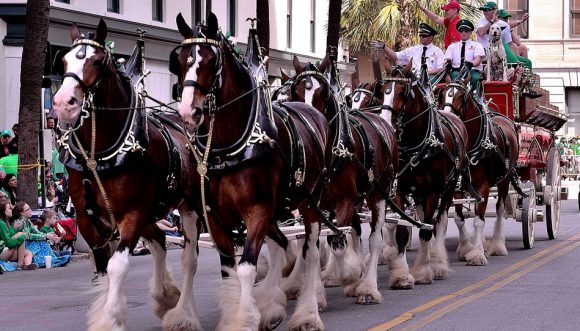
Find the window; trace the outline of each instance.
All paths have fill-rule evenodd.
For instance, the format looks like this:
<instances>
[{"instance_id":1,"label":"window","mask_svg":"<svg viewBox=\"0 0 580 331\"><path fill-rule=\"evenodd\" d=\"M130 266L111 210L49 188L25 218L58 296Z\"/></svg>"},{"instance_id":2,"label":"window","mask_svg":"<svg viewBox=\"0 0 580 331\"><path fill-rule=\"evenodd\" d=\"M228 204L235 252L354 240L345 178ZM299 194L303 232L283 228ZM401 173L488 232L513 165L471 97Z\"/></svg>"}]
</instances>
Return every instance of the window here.
<instances>
[{"instance_id":1,"label":"window","mask_svg":"<svg viewBox=\"0 0 580 331\"><path fill-rule=\"evenodd\" d=\"M120 0L107 0L107 11L110 12L116 13L120 13L120 3L119 5Z\"/></svg>"},{"instance_id":2,"label":"window","mask_svg":"<svg viewBox=\"0 0 580 331\"><path fill-rule=\"evenodd\" d=\"M570 7L570 35L576 37L580 37L580 0L571 0Z\"/></svg>"},{"instance_id":3,"label":"window","mask_svg":"<svg viewBox=\"0 0 580 331\"><path fill-rule=\"evenodd\" d=\"M315 22L316 4L316 0L311 0L311 8L310 29L310 52L314 53L316 49L316 42L315 27L316 29Z\"/></svg>"},{"instance_id":4,"label":"window","mask_svg":"<svg viewBox=\"0 0 580 331\"><path fill-rule=\"evenodd\" d=\"M504 2L507 8L505 8L512 17L510 17L510 21L513 20L521 20L524 14L529 13L529 0L508 0ZM529 30L529 21L524 22L524 23L517 26L516 31L517 35L521 38L527 39Z\"/></svg>"},{"instance_id":5,"label":"window","mask_svg":"<svg viewBox=\"0 0 580 331\"><path fill-rule=\"evenodd\" d=\"M569 114L580 115L580 102L580 88L576 87L566 87L565 90L565 97L566 107L568 111Z\"/></svg>"},{"instance_id":6,"label":"window","mask_svg":"<svg viewBox=\"0 0 580 331\"><path fill-rule=\"evenodd\" d=\"M57 2L63 3L70 4L70 0L54 0Z\"/></svg>"},{"instance_id":7,"label":"window","mask_svg":"<svg viewBox=\"0 0 580 331\"><path fill-rule=\"evenodd\" d=\"M163 22L163 0L153 0L152 3L152 18L154 21Z\"/></svg>"},{"instance_id":8,"label":"window","mask_svg":"<svg viewBox=\"0 0 580 331\"><path fill-rule=\"evenodd\" d=\"M236 1L238 0L228 0L228 30L232 36L236 36L236 9L237 11L236 5Z\"/></svg>"},{"instance_id":9,"label":"window","mask_svg":"<svg viewBox=\"0 0 580 331\"><path fill-rule=\"evenodd\" d=\"M291 48L292 46L292 0L287 0L287 19L286 23L287 33L286 37L287 41L287 48Z\"/></svg>"}]
</instances>

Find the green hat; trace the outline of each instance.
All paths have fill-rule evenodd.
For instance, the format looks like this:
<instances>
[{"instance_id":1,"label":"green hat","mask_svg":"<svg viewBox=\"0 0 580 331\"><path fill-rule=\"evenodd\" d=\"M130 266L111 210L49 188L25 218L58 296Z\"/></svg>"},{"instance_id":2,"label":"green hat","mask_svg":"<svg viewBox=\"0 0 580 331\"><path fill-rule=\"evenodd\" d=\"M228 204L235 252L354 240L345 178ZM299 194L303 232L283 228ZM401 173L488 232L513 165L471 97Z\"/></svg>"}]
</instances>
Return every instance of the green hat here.
<instances>
[{"instance_id":1,"label":"green hat","mask_svg":"<svg viewBox=\"0 0 580 331\"><path fill-rule=\"evenodd\" d=\"M419 26L419 31L418 33L422 35L427 35L434 36L438 34L438 32L433 28L429 25L425 23L420 23Z\"/></svg>"},{"instance_id":2,"label":"green hat","mask_svg":"<svg viewBox=\"0 0 580 331\"><path fill-rule=\"evenodd\" d=\"M12 136L12 132L9 130L3 130L3 132L2 130L0 134L2 137L6 136L10 136L10 137Z\"/></svg>"},{"instance_id":3,"label":"green hat","mask_svg":"<svg viewBox=\"0 0 580 331\"><path fill-rule=\"evenodd\" d=\"M512 16L513 15L511 15L504 9L499 9L497 13L498 15L498 17L503 18L508 18Z\"/></svg>"},{"instance_id":4,"label":"green hat","mask_svg":"<svg viewBox=\"0 0 580 331\"><path fill-rule=\"evenodd\" d=\"M456 29L459 31L462 28L466 28L470 31L472 31L474 30L474 26L472 22L466 19L462 19L458 21L456 25Z\"/></svg>"},{"instance_id":5,"label":"green hat","mask_svg":"<svg viewBox=\"0 0 580 331\"><path fill-rule=\"evenodd\" d=\"M485 4L481 7L478 9L483 10L488 10L497 9L497 5L496 3L492 1L487 1L489 2L485 2Z\"/></svg>"}]
</instances>

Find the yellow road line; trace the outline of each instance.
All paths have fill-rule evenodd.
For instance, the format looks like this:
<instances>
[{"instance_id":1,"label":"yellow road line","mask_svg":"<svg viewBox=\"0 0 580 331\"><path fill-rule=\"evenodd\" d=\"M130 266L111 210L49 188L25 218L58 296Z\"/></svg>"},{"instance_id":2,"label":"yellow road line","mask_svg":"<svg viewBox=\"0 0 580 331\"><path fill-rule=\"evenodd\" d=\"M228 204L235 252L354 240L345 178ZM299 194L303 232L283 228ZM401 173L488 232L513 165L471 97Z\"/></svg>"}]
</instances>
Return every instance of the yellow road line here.
<instances>
[{"instance_id":1,"label":"yellow road line","mask_svg":"<svg viewBox=\"0 0 580 331\"><path fill-rule=\"evenodd\" d=\"M438 305L462 295L464 295L474 291L512 272L516 269L520 268L542 257L547 254L564 246L570 245L570 241L574 241L580 239L580 232L574 236L566 240L545 249L506 268L498 272L493 274L478 282L445 296L440 297L412 309L400 315L393 319L369 329L369 331L378 331L387 330L406 322L413 318L416 314L427 310Z\"/></svg>"},{"instance_id":2,"label":"yellow road line","mask_svg":"<svg viewBox=\"0 0 580 331\"><path fill-rule=\"evenodd\" d=\"M454 302L436 311L430 315L418 321L414 324L403 329L406 331L410 331L419 329L431 323L446 314L462 306L494 292L499 289L500 289L527 274L580 246L580 242L577 242L567 247L520 271L502 280L490 287Z\"/></svg>"}]
</instances>

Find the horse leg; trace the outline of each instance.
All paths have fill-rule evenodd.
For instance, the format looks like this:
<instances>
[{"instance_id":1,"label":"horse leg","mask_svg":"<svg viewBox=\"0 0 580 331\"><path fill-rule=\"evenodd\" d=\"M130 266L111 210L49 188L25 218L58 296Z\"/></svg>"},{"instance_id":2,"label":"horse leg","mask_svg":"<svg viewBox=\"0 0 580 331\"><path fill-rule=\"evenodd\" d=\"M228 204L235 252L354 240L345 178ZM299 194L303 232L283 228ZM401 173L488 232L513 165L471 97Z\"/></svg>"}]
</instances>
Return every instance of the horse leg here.
<instances>
[{"instance_id":1,"label":"horse leg","mask_svg":"<svg viewBox=\"0 0 580 331\"><path fill-rule=\"evenodd\" d=\"M452 204L453 194L446 194L441 200L441 204L437 212L437 217L435 229L435 238L433 239L433 243L430 250L431 266L433 270L434 278L438 280L446 279L449 273L449 264L447 251L445 246L445 242L448 223L448 210Z\"/></svg>"},{"instance_id":2,"label":"horse leg","mask_svg":"<svg viewBox=\"0 0 580 331\"><path fill-rule=\"evenodd\" d=\"M382 294L378 291L377 278L377 268L379 256L382 250L382 243L383 241L382 230L384 223L386 212L386 203L384 199L380 199L379 201L374 201L370 204L372 209L371 232L369 239L369 246L370 256L368 264L363 276L356 284L355 293L358 304L377 304L382 302Z\"/></svg>"},{"instance_id":3,"label":"horse leg","mask_svg":"<svg viewBox=\"0 0 580 331\"><path fill-rule=\"evenodd\" d=\"M107 275L108 283L105 279L98 287L99 295L93 302L87 314L88 318L88 330L92 331L111 330L125 330L126 326L125 323L127 308L127 301L121 289L129 268L129 258L130 252L135 246L140 236L141 229L135 226L136 220L126 218L119 221L119 225L120 239L118 247L108 263L107 270Z\"/></svg>"},{"instance_id":4,"label":"horse leg","mask_svg":"<svg viewBox=\"0 0 580 331\"><path fill-rule=\"evenodd\" d=\"M271 230L266 238L266 241L270 255L269 269L265 277L254 289L254 294L258 308L261 313L260 330L274 330L286 317L286 306L287 302L285 294L280 287L282 275L282 270L286 262L285 249L288 245L288 241L276 226L275 233Z\"/></svg>"},{"instance_id":5,"label":"horse leg","mask_svg":"<svg viewBox=\"0 0 580 331\"><path fill-rule=\"evenodd\" d=\"M257 273L256 267L260 251L265 239L266 235L270 229L270 224L274 217L269 207L260 205L252 205L242 212L243 218L247 228L247 238L245 243L240 261L235 270L229 270L230 277L225 279L219 290L219 295L221 306L222 314L217 330L255 330L259 329L261 317L256 302L264 299L255 300L253 292Z\"/></svg>"},{"instance_id":6,"label":"horse leg","mask_svg":"<svg viewBox=\"0 0 580 331\"><path fill-rule=\"evenodd\" d=\"M318 311L326 309L326 300L323 286L322 285L319 258L318 243L320 231L319 217L314 209L305 206L301 208L301 212L304 217L305 231L305 241L302 252L302 256L304 260L306 269L304 277L304 287L299 299L294 313L288 323L288 330L324 330L325 328Z\"/></svg>"},{"instance_id":7,"label":"horse leg","mask_svg":"<svg viewBox=\"0 0 580 331\"><path fill-rule=\"evenodd\" d=\"M420 246L414 265L411 272L417 284L431 284L433 280L433 271L430 264L430 248L432 244L431 240L433 235L432 231L421 229L419 232ZM437 200L435 194L431 193L423 201L421 208L417 207L417 215L423 215L422 221L425 223L432 223L435 207Z\"/></svg>"},{"instance_id":8,"label":"horse leg","mask_svg":"<svg viewBox=\"0 0 580 331\"><path fill-rule=\"evenodd\" d=\"M303 278L305 270L305 262L302 254L300 249L300 252L296 258L295 262L288 277L284 280L281 287L285 294L288 300L297 300L301 293L303 286ZM297 243L302 243L302 247L305 243L302 239L297 241ZM285 270L289 270L290 266L286 266ZM290 245L291 248L295 245Z\"/></svg>"},{"instance_id":9,"label":"horse leg","mask_svg":"<svg viewBox=\"0 0 580 331\"><path fill-rule=\"evenodd\" d=\"M505 243L505 235L503 231L503 223L505 208L505 202L507 198L509 189L509 181L505 179L497 183L498 193L498 200L496 204L496 222L495 222L493 235L491 239L488 243L486 249L489 255L496 256L504 256L509 255Z\"/></svg>"},{"instance_id":10,"label":"horse leg","mask_svg":"<svg viewBox=\"0 0 580 331\"><path fill-rule=\"evenodd\" d=\"M193 279L197 270L198 248L198 236L197 215L183 203L179 208L179 212L183 222L184 242L184 246L181 258L182 271L183 275L182 291L178 301L174 308L170 309L163 317L162 326L164 330L176 331L181 330L201 330L202 328L196 315L194 307L193 288Z\"/></svg>"},{"instance_id":11,"label":"horse leg","mask_svg":"<svg viewBox=\"0 0 580 331\"><path fill-rule=\"evenodd\" d=\"M362 260L361 255L356 253L354 245L355 241L360 241L360 238L354 230L350 241L345 234L328 236L327 240L334 258L334 268L327 268L322 274L323 283L326 285L325 280L335 281L342 286L346 286L354 283L361 277L362 271ZM346 226L351 225L353 215L356 211L353 199L347 199L341 201L338 205L337 220L339 226Z\"/></svg>"},{"instance_id":12,"label":"horse leg","mask_svg":"<svg viewBox=\"0 0 580 331\"><path fill-rule=\"evenodd\" d=\"M162 319L166 312L175 306L179 299L180 293L166 265L166 257L167 253L165 245L165 233L158 228L154 223L145 228L142 236L147 240L148 247L151 251L154 262L154 273L151 282L151 295L155 301L155 305L154 310L157 316Z\"/></svg>"},{"instance_id":13,"label":"horse leg","mask_svg":"<svg viewBox=\"0 0 580 331\"><path fill-rule=\"evenodd\" d=\"M484 236L483 232L485 224L485 212L489 196L489 188L486 184L479 192L483 199L483 201L477 204L476 209L474 220L474 227L475 231L474 240L474 247L465 257L468 265L472 265L479 266L487 264L487 259L485 255L485 251L483 246Z\"/></svg>"},{"instance_id":14,"label":"horse leg","mask_svg":"<svg viewBox=\"0 0 580 331\"><path fill-rule=\"evenodd\" d=\"M466 261L465 255L473 249L473 244L471 240L471 236L468 234L465 223L465 217L463 213L463 205L455 205L455 211L454 220L458 229L459 233L459 244L457 250L458 257L459 261Z\"/></svg>"}]
</instances>

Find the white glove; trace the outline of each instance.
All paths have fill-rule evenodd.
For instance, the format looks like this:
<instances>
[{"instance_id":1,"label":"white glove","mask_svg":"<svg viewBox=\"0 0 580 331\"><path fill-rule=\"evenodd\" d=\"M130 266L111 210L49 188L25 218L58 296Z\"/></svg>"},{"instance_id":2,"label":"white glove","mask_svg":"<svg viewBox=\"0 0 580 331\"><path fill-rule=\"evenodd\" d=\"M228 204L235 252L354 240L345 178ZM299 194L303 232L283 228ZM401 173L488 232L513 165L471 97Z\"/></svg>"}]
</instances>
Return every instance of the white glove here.
<instances>
[{"instance_id":1,"label":"white glove","mask_svg":"<svg viewBox=\"0 0 580 331\"><path fill-rule=\"evenodd\" d=\"M378 49L383 50L385 46L385 43L381 41L377 40L374 40L370 42L370 46L375 49Z\"/></svg>"}]
</instances>

